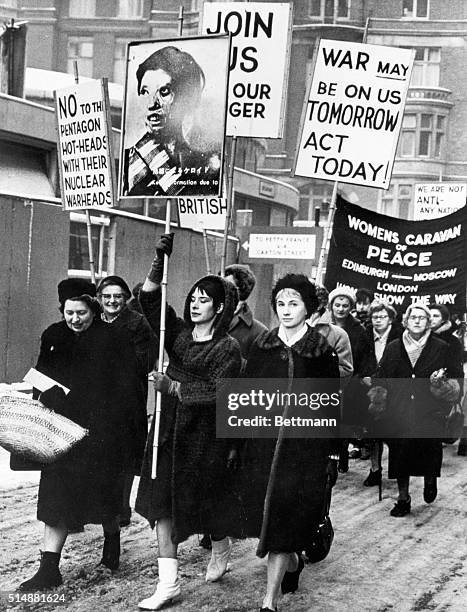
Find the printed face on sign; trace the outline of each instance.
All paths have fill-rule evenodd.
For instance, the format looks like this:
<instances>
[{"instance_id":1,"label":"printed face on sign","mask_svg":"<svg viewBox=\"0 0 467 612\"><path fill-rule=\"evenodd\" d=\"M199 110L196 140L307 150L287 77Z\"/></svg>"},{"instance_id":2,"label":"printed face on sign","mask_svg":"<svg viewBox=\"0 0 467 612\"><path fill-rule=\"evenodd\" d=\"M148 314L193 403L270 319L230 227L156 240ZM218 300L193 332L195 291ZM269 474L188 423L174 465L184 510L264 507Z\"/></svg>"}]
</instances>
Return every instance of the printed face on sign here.
<instances>
[{"instance_id":1,"label":"printed face on sign","mask_svg":"<svg viewBox=\"0 0 467 612\"><path fill-rule=\"evenodd\" d=\"M165 129L169 122L171 108L174 100L174 93L172 87L172 79L170 75L162 69L156 70L148 70L144 75L141 81L140 95L145 97L147 101L147 110L146 125L148 132L155 136Z\"/></svg>"}]
</instances>

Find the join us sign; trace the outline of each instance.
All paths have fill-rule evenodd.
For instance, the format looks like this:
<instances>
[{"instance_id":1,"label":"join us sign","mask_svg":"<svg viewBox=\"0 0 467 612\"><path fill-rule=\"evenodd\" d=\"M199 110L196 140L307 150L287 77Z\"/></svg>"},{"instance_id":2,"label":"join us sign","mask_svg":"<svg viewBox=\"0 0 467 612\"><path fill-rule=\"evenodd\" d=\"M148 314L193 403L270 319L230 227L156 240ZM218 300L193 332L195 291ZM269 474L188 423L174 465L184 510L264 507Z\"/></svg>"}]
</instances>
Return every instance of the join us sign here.
<instances>
[{"instance_id":1,"label":"join us sign","mask_svg":"<svg viewBox=\"0 0 467 612\"><path fill-rule=\"evenodd\" d=\"M420 301L427 305L431 303L444 304L456 312L465 312L466 298L465 231L467 207L463 208L452 214L435 220L409 221L379 214L352 204L338 197L324 286L331 290L338 286L348 286L355 290L363 286L374 291L376 299L382 299L393 305L400 312L404 312L410 304Z\"/></svg>"},{"instance_id":2,"label":"join us sign","mask_svg":"<svg viewBox=\"0 0 467 612\"><path fill-rule=\"evenodd\" d=\"M295 175L387 189L389 186L415 51L399 48L321 39L316 54L313 76L303 109L301 133L294 170Z\"/></svg>"},{"instance_id":3,"label":"join us sign","mask_svg":"<svg viewBox=\"0 0 467 612\"><path fill-rule=\"evenodd\" d=\"M282 138L285 110L287 77L289 68L292 19L292 12L290 3L273 3L205 2L202 29L204 34L212 35L228 33L232 34L232 44L230 62L229 95L226 135L265 138Z\"/></svg>"}]
</instances>

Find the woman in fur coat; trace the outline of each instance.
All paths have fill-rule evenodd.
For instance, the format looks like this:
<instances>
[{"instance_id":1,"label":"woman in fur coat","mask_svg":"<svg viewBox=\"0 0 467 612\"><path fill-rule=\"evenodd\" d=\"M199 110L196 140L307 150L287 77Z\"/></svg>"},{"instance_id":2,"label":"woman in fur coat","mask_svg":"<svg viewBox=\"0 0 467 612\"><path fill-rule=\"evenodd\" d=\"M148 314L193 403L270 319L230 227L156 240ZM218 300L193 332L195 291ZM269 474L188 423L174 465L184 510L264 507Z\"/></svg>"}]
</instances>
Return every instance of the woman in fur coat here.
<instances>
[{"instance_id":1,"label":"woman in fur coat","mask_svg":"<svg viewBox=\"0 0 467 612\"><path fill-rule=\"evenodd\" d=\"M206 574L206 582L218 581L226 571L231 545L228 535L233 535L238 526L238 517L233 515L234 504L230 498L230 473L228 465L233 456L230 440L216 439L216 381L238 377L241 366L241 356L238 342L228 335L227 331L238 302L237 290L233 284L217 276L206 276L195 283L187 296L183 319L177 317L173 309L167 307L165 347L170 359L166 374L156 375L155 388L162 393L161 421L158 442L157 479L151 480L152 453L154 434L154 420L149 434L135 509L156 528L159 548L159 580L154 594L139 603L140 609L157 610L180 594L177 559L177 545L193 534L210 533L212 541L212 554ZM140 300L143 311L154 330L158 331L160 325L161 297L160 283L162 278L164 254L171 255L173 234L162 236L156 247L156 256L149 274L140 292Z\"/></svg>"},{"instance_id":2,"label":"woman in fur coat","mask_svg":"<svg viewBox=\"0 0 467 612\"><path fill-rule=\"evenodd\" d=\"M258 556L268 556L267 589L262 604L262 612L275 611L281 589L284 593L293 592L298 588L299 575L305 565L300 552L306 549L322 516L328 471L334 484L337 474L336 461L330 461L330 453L338 447L334 441L327 438L283 438L281 442L274 439L255 439L246 441L242 454L241 486L240 493L246 518L244 528L246 537L259 537ZM273 289L271 303L280 323L279 327L264 333L256 339L248 356L245 378L288 379L290 386L296 379L319 378L339 378L338 358L324 337L305 322L318 308L315 286L303 274L288 274L277 281ZM327 415L337 418L338 406L335 414L331 409ZM271 469L276 454L277 468Z\"/></svg>"}]
</instances>

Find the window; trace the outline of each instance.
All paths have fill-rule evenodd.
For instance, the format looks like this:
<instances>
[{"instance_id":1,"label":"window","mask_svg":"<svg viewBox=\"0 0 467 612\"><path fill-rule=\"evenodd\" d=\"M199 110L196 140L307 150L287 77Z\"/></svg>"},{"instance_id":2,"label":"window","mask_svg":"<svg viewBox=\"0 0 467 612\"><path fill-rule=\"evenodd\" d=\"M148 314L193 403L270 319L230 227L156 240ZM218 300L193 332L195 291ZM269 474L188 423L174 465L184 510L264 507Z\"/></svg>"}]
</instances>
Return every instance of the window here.
<instances>
[{"instance_id":1,"label":"window","mask_svg":"<svg viewBox=\"0 0 467 612\"><path fill-rule=\"evenodd\" d=\"M143 0L118 0L117 11L117 17L123 19L130 19L141 18L143 15Z\"/></svg>"},{"instance_id":2,"label":"window","mask_svg":"<svg viewBox=\"0 0 467 612\"><path fill-rule=\"evenodd\" d=\"M72 17L83 18L94 17L96 13L96 0L69 0L69 16Z\"/></svg>"},{"instance_id":3,"label":"window","mask_svg":"<svg viewBox=\"0 0 467 612\"><path fill-rule=\"evenodd\" d=\"M89 254L86 219L86 216L78 213L70 213L70 221L69 268L69 274L74 275L85 275L90 274L89 261ZM102 217L91 217L91 231L93 250L93 256L96 276L100 277L107 273L108 265L108 231L109 219Z\"/></svg>"},{"instance_id":4,"label":"window","mask_svg":"<svg viewBox=\"0 0 467 612\"><path fill-rule=\"evenodd\" d=\"M309 14L311 17L328 18L334 18L334 11L337 10L337 18L349 19L350 0L309 0Z\"/></svg>"},{"instance_id":5,"label":"window","mask_svg":"<svg viewBox=\"0 0 467 612\"><path fill-rule=\"evenodd\" d=\"M93 39L90 37L68 37L68 52L67 73L74 73L74 61L78 61L78 67L79 75L92 78L93 76Z\"/></svg>"},{"instance_id":6,"label":"window","mask_svg":"<svg viewBox=\"0 0 467 612\"><path fill-rule=\"evenodd\" d=\"M419 18L428 18L429 0L403 0L402 7L402 13L403 17L412 19Z\"/></svg>"},{"instance_id":7,"label":"window","mask_svg":"<svg viewBox=\"0 0 467 612\"><path fill-rule=\"evenodd\" d=\"M416 51L410 86L430 86L437 87L439 86L440 64L440 48L417 47Z\"/></svg>"},{"instance_id":8,"label":"window","mask_svg":"<svg viewBox=\"0 0 467 612\"><path fill-rule=\"evenodd\" d=\"M314 183L304 188L305 190L300 193L299 204L298 220L309 220L313 221L315 217L315 212L316 208L320 208L320 221L323 222L327 221L332 195L333 185L322 183Z\"/></svg>"},{"instance_id":9,"label":"window","mask_svg":"<svg viewBox=\"0 0 467 612\"><path fill-rule=\"evenodd\" d=\"M124 85L125 77L126 59L126 55L127 45L129 41L126 39L115 39L114 56L113 82Z\"/></svg>"},{"instance_id":10,"label":"window","mask_svg":"<svg viewBox=\"0 0 467 612\"><path fill-rule=\"evenodd\" d=\"M381 207L381 213L393 217L395 216L402 219L408 219L412 197L412 184L392 183L391 184L388 190L382 192Z\"/></svg>"},{"instance_id":11,"label":"window","mask_svg":"<svg viewBox=\"0 0 467 612\"><path fill-rule=\"evenodd\" d=\"M403 118L401 136L399 146L399 156L404 157L421 157L440 158L443 154L444 143L446 127L446 116L427 113L422 113L418 114L406 114Z\"/></svg>"}]
</instances>

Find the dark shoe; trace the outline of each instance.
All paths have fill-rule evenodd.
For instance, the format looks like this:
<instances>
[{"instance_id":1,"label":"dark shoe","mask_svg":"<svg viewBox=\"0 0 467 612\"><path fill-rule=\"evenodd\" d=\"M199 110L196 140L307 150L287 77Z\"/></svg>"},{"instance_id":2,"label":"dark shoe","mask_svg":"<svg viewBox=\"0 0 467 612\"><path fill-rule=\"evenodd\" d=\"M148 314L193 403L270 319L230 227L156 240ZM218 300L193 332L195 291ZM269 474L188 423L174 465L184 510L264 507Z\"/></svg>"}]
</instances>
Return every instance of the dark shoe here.
<instances>
[{"instance_id":1,"label":"dark shoe","mask_svg":"<svg viewBox=\"0 0 467 612\"><path fill-rule=\"evenodd\" d=\"M347 473L349 469L348 459L348 455L346 454L340 454L339 456L338 467L338 471L341 473Z\"/></svg>"},{"instance_id":2,"label":"dark shoe","mask_svg":"<svg viewBox=\"0 0 467 612\"><path fill-rule=\"evenodd\" d=\"M360 450L360 459L363 460L369 460L370 458L370 450L366 447L362 447Z\"/></svg>"},{"instance_id":3,"label":"dark shoe","mask_svg":"<svg viewBox=\"0 0 467 612\"><path fill-rule=\"evenodd\" d=\"M299 577L304 567L304 562L301 554L299 552L298 557L298 566L296 570L292 572L287 572L285 573L281 583L281 590L283 594L290 593L294 593L298 588Z\"/></svg>"},{"instance_id":4,"label":"dark shoe","mask_svg":"<svg viewBox=\"0 0 467 612\"><path fill-rule=\"evenodd\" d=\"M369 474L365 480L364 479L363 485L366 487L378 486L381 482L382 478L382 472L381 467L379 470L373 471L370 470Z\"/></svg>"},{"instance_id":5,"label":"dark shoe","mask_svg":"<svg viewBox=\"0 0 467 612\"><path fill-rule=\"evenodd\" d=\"M437 495L437 488L436 479L435 482L427 485L425 485L423 493L424 500L427 504L431 503L436 499Z\"/></svg>"},{"instance_id":6,"label":"dark shoe","mask_svg":"<svg viewBox=\"0 0 467 612\"><path fill-rule=\"evenodd\" d=\"M119 568L120 546L120 532L112 534L104 533L104 543L102 559L101 558L100 564L105 566L111 570L115 570Z\"/></svg>"},{"instance_id":7,"label":"dark shoe","mask_svg":"<svg viewBox=\"0 0 467 612\"><path fill-rule=\"evenodd\" d=\"M58 567L60 559L60 553L48 552L49 551L41 552L41 558L39 570L36 573L32 578L20 584L18 591L36 591L50 589L58 586L62 584L62 577Z\"/></svg>"},{"instance_id":8,"label":"dark shoe","mask_svg":"<svg viewBox=\"0 0 467 612\"><path fill-rule=\"evenodd\" d=\"M395 505L391 511L390 510L390 515L394 517L403 517L411 512L411 497L407 500L401 500L397 501Z\"/></svg>"},{"instance_id":9,"label":"dark shoe","mask_svg":"<svg viewBox=\"0 0 467 612\"><path fill-rule=\"evenodd\" d=\"M76 524L69 527L68 528L68 534L72 534L83 533L84 531L84 525L82 524Z\"/></svg>"},{"instance_id":10,"label":"dark shoe","mask_svg":"<svg viewBox=\"0 0 467 612\"><path fill-rule=\"evenodd\" d=\"M119 520L119 526L121 527L125 527L129 525L130 525L131 519L131 508L127 508L121 512Z\"/></svg>"},{"instance_id":11,"label":"dark shoe","mask_svg":"<svg viewBox=\"0 0 467 612\"><path fill-rule=\"evenodd\" d=\"M262 608L261 607L260 612L277 612L277 607L273 610L269 608L264 607L266 608Z\"/></svg>"},{"instance_id":12,"label":"dark shoe","mask_svg":"<svg viewBox=\"0 0 467 612\"><path fill-rule=\"evenodd\" d=\"M199 543L199 545L203 548L207 550L211 550L212 549L212 545L210 535L206 534L205 533Z\"/></svg>"},{"instance_id":13,"label":"dark shoe","mask_svg":"<svg viewBox=\"0 0 467 612\"><path fill-rule=\"evenodd\" d=\"M467 456L467 436L466 438L465 436L460 439L457 452L457 455L462 456Z\"/></svg>"}]
</instances>

